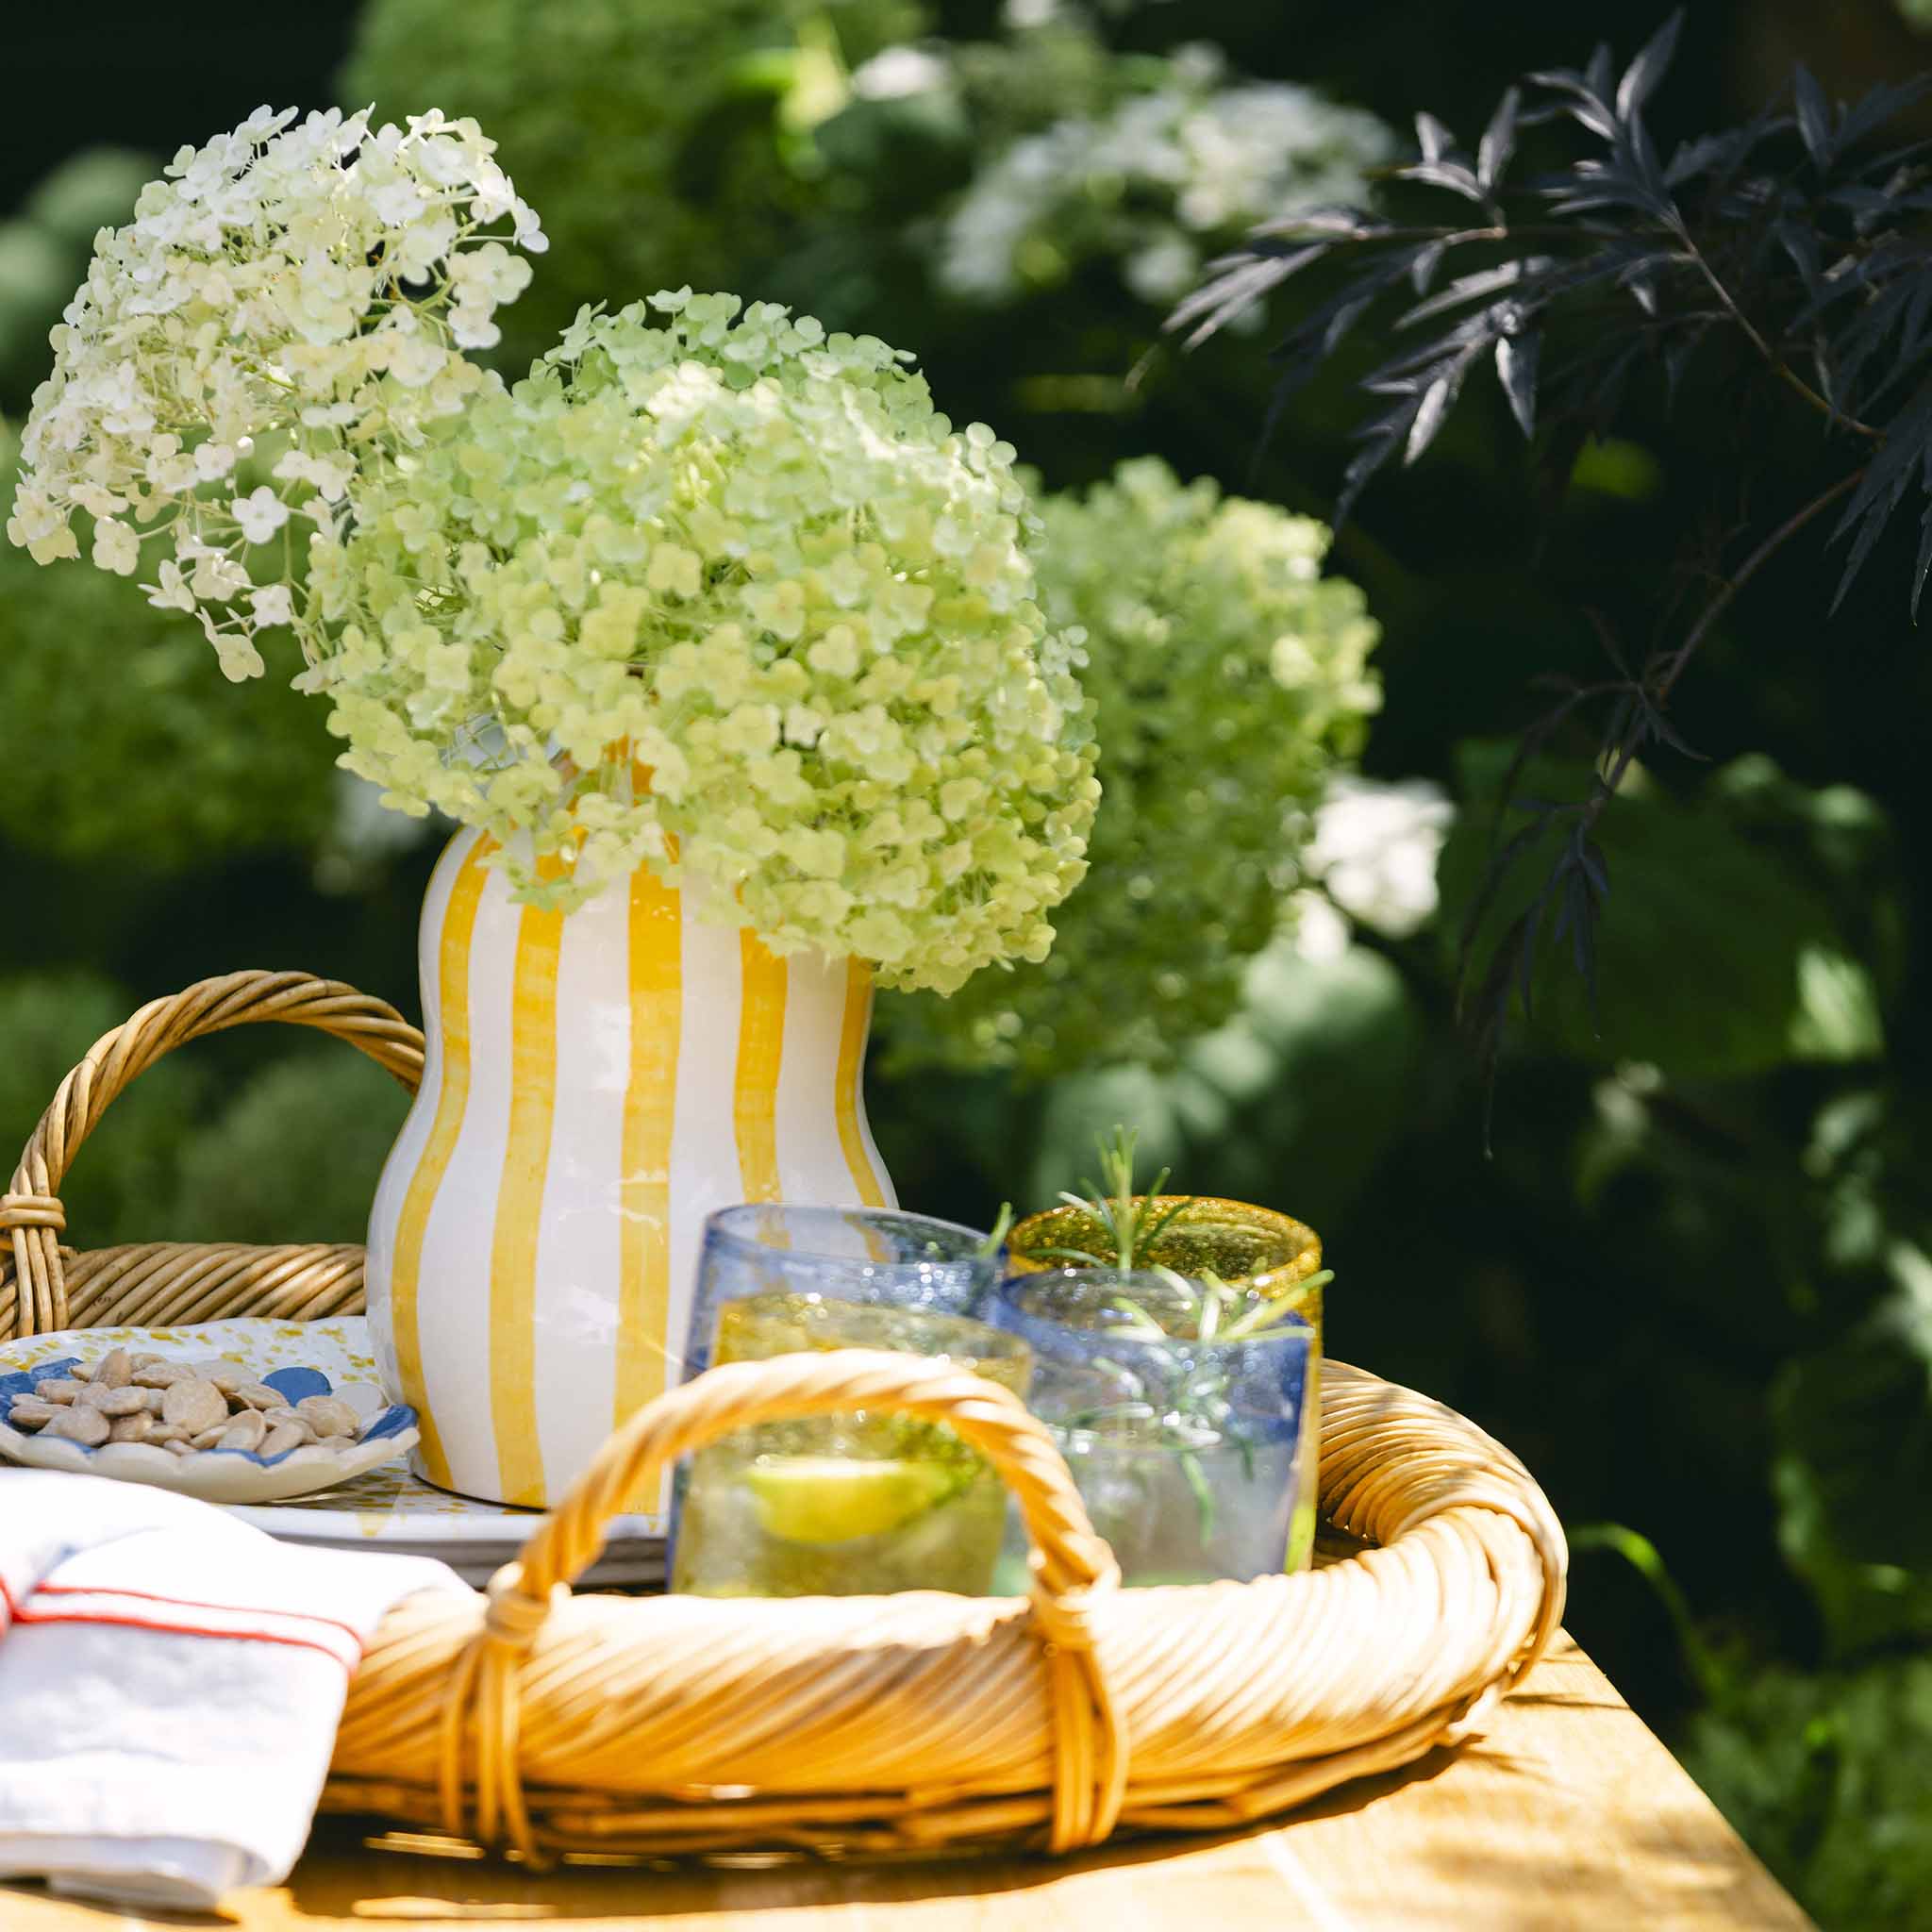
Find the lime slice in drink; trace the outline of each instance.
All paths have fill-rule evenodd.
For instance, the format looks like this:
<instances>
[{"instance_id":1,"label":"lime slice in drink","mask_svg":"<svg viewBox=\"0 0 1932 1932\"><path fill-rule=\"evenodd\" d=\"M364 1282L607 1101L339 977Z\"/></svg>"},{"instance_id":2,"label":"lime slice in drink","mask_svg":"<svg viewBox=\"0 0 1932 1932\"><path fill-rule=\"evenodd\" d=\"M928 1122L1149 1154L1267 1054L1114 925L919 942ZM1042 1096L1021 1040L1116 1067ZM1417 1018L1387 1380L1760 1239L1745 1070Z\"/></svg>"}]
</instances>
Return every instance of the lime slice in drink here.
<instances>
[{"instance_id":1,"label":"lime slice in drink","mask_svg":"<svg viewBox=\"0 0 1932 1932\"><path fill-rule=\"evenodd\" d=\"M882 1534L900 1527L941 1502L958 1487L958 1472L931 1462L890 1459L865 1460L818 1456L762 1457L746 1466L744 1475L754 1496L761 1527L770 1536L797 1543L825 1544Z\"/></svg>"}]
</instances>

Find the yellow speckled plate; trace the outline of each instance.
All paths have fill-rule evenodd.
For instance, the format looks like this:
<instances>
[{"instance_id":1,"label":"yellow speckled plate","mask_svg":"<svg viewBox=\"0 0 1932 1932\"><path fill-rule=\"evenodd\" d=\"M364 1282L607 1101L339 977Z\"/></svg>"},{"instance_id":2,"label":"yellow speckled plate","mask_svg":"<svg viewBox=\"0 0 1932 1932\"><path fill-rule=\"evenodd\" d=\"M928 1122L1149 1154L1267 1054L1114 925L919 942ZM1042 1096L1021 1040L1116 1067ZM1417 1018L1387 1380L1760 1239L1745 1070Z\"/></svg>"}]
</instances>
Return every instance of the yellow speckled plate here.
<instances>
[{"instance_id":1,"label":"yellow speckled plate","mask_svg":"<svg viewBox=\"0 0 1932 1932\"><path fill-rule=\"evenodd\" d=\"M271 1505L332 1489L405 1455L419 1440L415 1409L390 1403L376 1383L332 1341L318 1361L305 1341L276 1341L277 1324L260 1324L264 1336L244 1335L240 1347L225 1330L251 1324L225 1324L155 1330L75 1330L40 1338L12 1351L24 1359L9 1362L0 1349L0 1457L30 1467L92 1474L172 1491L221 1505ZM208 1368L226 1363L269 1385L291 1406L309 1396L335 1395L359 1418L359 1436L352 1441L301 1445L271 1456L238 1448L178 1458L156 1443L111 1441L89 1446L57 1435L12 1428L9 1416L14 1401L31 1393L37 1378L57 1377L100 1358L123 1339L133 1349Z\"/></svg>"},{"instance_id":2,"label":"yellow speckled plate","mask_svg":"<svg viewBox=\"0 0 1932 1932\"><path fill-rule=\"evenodd\" d=\"M451 1494L425 1482L392 1461L315 1492L275 1503L225 1505L236 1515L279 1539L303 1543L435 1556L477 1584L516 1556L540 1514ZM317 1369L338 1388L374 1388L376 1370L364 1318L356 1316L305 1323L240 1320L162 1328L121 1327L69 1331L0 1345L0 1375L78 1355L90 1359L117 1346L189 1360L230 1360L258 1380L268 1372L296 1366ZM588 1587L636 1586L662 1582L664 1547L662 1521L651 1516L624 1516L612 1523L603 1557L583 1580Z\"/></svg>"}]
</instances>

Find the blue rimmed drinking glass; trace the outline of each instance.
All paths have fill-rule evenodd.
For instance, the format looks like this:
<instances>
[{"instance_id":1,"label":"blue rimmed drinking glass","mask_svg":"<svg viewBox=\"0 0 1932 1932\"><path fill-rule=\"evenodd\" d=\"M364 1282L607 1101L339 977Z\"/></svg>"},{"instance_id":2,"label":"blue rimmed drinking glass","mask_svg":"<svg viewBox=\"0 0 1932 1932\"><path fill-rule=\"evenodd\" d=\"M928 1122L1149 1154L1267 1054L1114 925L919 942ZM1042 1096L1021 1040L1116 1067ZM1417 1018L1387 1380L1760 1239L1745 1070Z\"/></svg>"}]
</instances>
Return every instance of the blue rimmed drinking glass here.
<instances>
[{"instance_id":1,"label":"blue rimmed drinking glass","mask_svg":"<svg viewBox=\"0 0 1932 1932\"><path fill-rule=\"evenodd\" d=\"M723 1311L731 1304L754 1297L791 1295L850 1305L973 1318L984 1314L1001 1276L1004 1256L988 1250L986 1235L951 1222L883 1208L755 1203L716 1211L706 1220L682 1374L688 1381L714 1359Z\"/></svg>"},{"instance_id":2,"label":"blue rimmed drinking glass","mask_svg":"<svg viewBox=\"0 0 1932 1932\"><path fill-rule=\"evenodd\" d=\"M991 1320L1028 1344L1035 1361L1029 1405L1053 1431L1095 1527L1113 1548L1126 1584L1191 1584L1226 1578L1248 1580L1305 1564L1312 1542L1315 1469L1303 1422L1314 1391L1317 1342L1309 1323L1261 1297L1209 1288L1166 1272L1068 1269L1010 1275L998 1290Z\"/></svg>"},{"instance_id":3,"label":"blue rimmed drinking glass","mask_svg":"<svg viewBox=\"0 0 1932 1932\"><path fill-rule=\"evenodd\" d=\"M710 1595L868 1594L924 1587L982 1595L990 1586L1005 1518L1005 1490L990 1465L947 1427L897 1414L861 1412L766 1424L735 1431L692 1455L675 1490L671 1572L673 1589ZM1020 1339L977 1319L998 1279L1002 1258L982 1235L953 1224L883 1209L752 1204L715 1212L707 1222L683 1370L687 1378L710 1366L807 1351L862 1347L942 1358L1024 1395L1030 1355Z\"/></svg>"}]
</instances>

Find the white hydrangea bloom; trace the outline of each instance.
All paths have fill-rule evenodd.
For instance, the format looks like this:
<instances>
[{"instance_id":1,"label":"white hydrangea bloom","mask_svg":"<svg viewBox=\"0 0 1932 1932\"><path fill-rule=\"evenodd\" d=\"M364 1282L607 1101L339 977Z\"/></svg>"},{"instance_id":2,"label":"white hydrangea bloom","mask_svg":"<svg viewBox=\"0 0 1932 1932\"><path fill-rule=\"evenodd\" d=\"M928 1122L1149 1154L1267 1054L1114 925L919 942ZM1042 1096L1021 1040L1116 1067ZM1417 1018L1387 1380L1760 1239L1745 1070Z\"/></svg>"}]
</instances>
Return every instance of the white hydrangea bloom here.
<instances>
[{"instance_id":1,"label":"white hydrangea bloom","mask_svg":"<svg viewBox=\"0 0 1932 1932\"><path fill-rule=\"evenodd\" d=\"M291 591L286 584L274 584L250 592L249 603L258 626L289 625L295 622Z\"/></svg>"},{"instance_id":2,"label":"white hydrangea bloom","mask_svg":"<svg viewBox=\"0 0 1932 1932\"><path fill-rule=\"evenodd\" d=\"M1303 890L1289 895L1284 922L1297 957L1312 964L1331 964L1347 953L1354 941L1351 924L1333 900L1318 891Z\"/></svg>"},{"instance_id":3,"label":"white hydrangea bloom","mask_svg":"<svg viewBox=\"0 0 1932 1932\"><path fill-rule=\"evenodd\" d=\"M262 109L201 149L184 148L140 197L131 225L100 236L87 279L54 332L55 370L36 393L23 440L23 475L7 534L42 563L79 555L75 513L93 519L92 560L103 569L134 576L150 543L162 551L147 591L155 606L197 612L230 677L260 675L256 630L296 621L298 561L312 530L339 534L354 523L351 485L359 465L411 447L492 381L460 349L495 340L489 315L528 281L529 265L480 231L504 221L518 246L541 249L541 227L515 193L476 124L432 113L372 130L365 116Z\"/></svg>"},{"instance_id":4,"label":"white hydrangea bloom","mask_svg":"<svg viewBox=\"0 0 1932 1932\"><path fill-rule=\"evenodd\" d=\"M902 44L884 48L852 72L850 85L853 94L862 100L880 101L908 98L926 93L946 85L951 76L947 62L939 53L921 47Z\"/></svg>"},{"instance_id":5,"label":"white hydrangea bloom","mask_svg":"<svg viewBox=\"0 0 1932 1932\"><path fill-rule=\"evenodd\" d=\"M232 499L228 507L244 541L251 544L267 543L289 518L288 507L268 485L261 485L245 497Z\"/></svg>"},{"instance_id":6,"label":"white hydrangea bloom","mask_svg":"<svg viewBox=\"0 0 1932 1932\"><path fill-rule=\"evenodd\" d=\"M1191 283L1210 248L1281 212L1362 197L1365 170L1391 158L1397 147L1391 131L1370 113L1335 105L1306 87L1272 82L1224 86L1219 52L1197 46L1176 51L1161 86L1129 97L1104 117L1071 117L1010 145L979 175L940 230L938 272L942 283L963 299L1008 301L1030 282L1051 281L1079 256L1105 255L1119 261L1129 289L1151 303L1168 304Z\"/></svg>"},{"instance_id":7,"label":"white hydrangea bloom","mask_svg":"<svg viewBox=\"0 0 1932 1932\"><path fill-rule=\"evenodd\" d=\"M1330 898L1348 915L1388 938L1412 935L1434 915L1438 905L1437 862L1454 818L1454 806L1441 788L1426 780L1413 779L1391 784L1344 774L1334 777L1317 815L1315 833L1307 854L1307 872L1320 879Z\"/></svg>"},{"instance_id":8,"label":"white hydrangea bloom","mask_svg":"<svg viewBox=\"0 0 1932 1932\"><path fill-rule=\"evenodd\" d=\"M989 166L965 192L941 231L940 279L952 292L967 299L993 303L1011 299L1023 287L1021 258L1027 239L1047 225L1069 189L1078 192L1095 131L1093 122L1069 119L1040 134L1017 142Z\"/></svg>"}]
</instances>

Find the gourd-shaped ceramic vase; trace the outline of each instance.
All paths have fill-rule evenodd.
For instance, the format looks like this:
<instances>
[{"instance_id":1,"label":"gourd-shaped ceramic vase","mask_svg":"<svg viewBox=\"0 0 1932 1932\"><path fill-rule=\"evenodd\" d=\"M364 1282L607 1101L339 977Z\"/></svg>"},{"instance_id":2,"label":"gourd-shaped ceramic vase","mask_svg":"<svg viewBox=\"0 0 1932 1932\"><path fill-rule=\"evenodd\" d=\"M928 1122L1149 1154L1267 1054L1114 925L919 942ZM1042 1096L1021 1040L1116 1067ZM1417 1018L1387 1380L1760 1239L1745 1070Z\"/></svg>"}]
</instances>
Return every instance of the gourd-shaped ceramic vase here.
<instances>
[{"instance_id":1,"label":"gourd-shaped ceramic vase","mask_svg":"<svg viewBox=\"0 0 1932 1932\"><path fill-rule=\"evenodd\" d=\"M858 961L772 954L748 931L701 921L646 867L569 914L516 904L486 834L465 829L443 853L427 891L419 944L426 1054L424 1081L378 1184L367 1246L367 1298L372 1335L385 1389L421 1412L417 1471L434 1484L480 1499L531 1507L554 1503L616 1425L678 1376L704 1219L741 1200L896 1206L865 1118L861 1078L872 1008L871 972Z\"/></svg>"}]
</instances>

